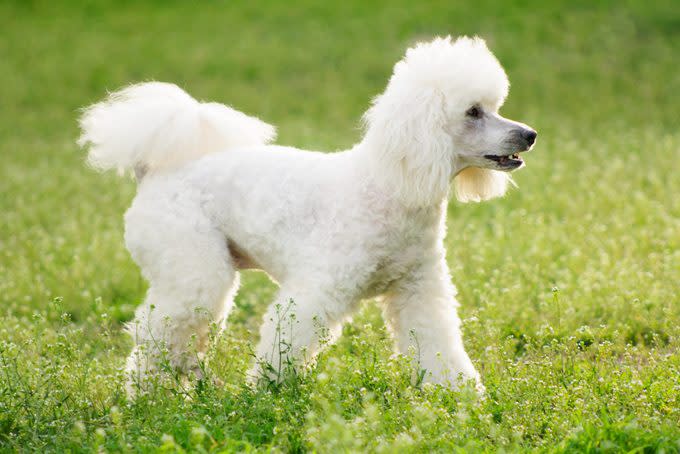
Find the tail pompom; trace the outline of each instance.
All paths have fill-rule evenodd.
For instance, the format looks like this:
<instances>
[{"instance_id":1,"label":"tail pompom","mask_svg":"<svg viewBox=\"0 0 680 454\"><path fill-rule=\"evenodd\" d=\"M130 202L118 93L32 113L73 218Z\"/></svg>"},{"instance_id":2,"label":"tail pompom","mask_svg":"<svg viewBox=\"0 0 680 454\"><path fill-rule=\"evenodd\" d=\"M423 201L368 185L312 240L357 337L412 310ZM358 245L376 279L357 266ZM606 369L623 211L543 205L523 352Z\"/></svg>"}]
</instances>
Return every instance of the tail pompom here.
<instances>
[{"instance_id":1,"label":"tail pompom","mask_svg":"<svg viewBox=\"0 0 680 454\"><path fill-rule=\"evenodd\" d=\"M275 127L219 103L200 103L174 84L155 82L149 82L130 86L109 95L107 99L86 109L80 119L81 135L77 143L83 147L89 147L88 164L99 170L116 169L120 172L133 171L150 171L175 169L206 154L235 148L261 145L271 142L276 136Z\"/></svg>"}]
</instances>

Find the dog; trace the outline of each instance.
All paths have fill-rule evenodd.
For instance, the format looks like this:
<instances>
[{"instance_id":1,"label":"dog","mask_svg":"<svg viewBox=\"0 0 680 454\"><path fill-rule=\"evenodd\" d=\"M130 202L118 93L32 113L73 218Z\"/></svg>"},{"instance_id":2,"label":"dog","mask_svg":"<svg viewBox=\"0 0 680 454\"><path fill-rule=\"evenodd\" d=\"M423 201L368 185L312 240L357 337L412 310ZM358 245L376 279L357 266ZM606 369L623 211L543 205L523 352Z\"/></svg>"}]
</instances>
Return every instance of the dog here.
<instances>
[{"instance_id":1,"label":"dog","mask_svg":"<svg viewBox=\"0 0 680 454\"><path fill-rule=\"evenodd\" d=\"M268 377L290 359L306 365L324 342L322 336L332 340L363 299L379 298L386 323L400 353L417 347L418 367L425 372L424 381L456 387L469 380L483 390L480 377L463 346L455 290L448 270L443 243L448 199L451 191L461 202L480 201L502 196L512 182L508 173L524 165L519 153L531 149L538 134L527 125L504 118L498 114L510 87L504 70L481 38L445 37L414 45L396 65L385 91L374 99L362 119L366 130L361 141L347 151L332 153L311 152L273 144L276 128L222 104L198 102L174 84L151 82L128 86L82 112L80 146L88 148L88 164L99 170L117 169L137 176L137 195L125 215L125 244L150 285L144 302L137 310L131 330L136 344L127 361L128 390L158 367L158 350L162 344L172 365L182 372L200 374L199 359L207 347L210 323L228 318L239 285L239 270L259 268L279 284L278 296L265 313L256 354L258 358L248 377ZM281 321L292 300L294 317ZM195 353L187 353L190 342Z\"/></svg>"}]
</instances>

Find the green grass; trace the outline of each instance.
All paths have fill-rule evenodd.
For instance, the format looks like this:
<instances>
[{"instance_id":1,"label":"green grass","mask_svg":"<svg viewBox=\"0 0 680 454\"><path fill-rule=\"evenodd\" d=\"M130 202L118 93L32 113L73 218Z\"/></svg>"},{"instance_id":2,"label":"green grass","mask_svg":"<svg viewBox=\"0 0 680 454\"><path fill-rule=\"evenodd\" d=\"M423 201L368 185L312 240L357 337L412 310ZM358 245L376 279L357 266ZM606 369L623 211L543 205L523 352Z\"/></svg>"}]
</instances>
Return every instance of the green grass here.
<instances>
[{"instance_id":1,"label":"green grass","mask_svg":"<svg viewBox=\"0 0 680 454\"><path fill-rule=\"evenodd\" d=\"M59 2L10 0L0 3L0 318L0 451L230 451L409 452L416 451L679 452L680 448L680 129L679 104L680 11L674 1L497 2L493 1L373 2L202 2ZM143 296L146 286L123 246L121 218L135 191L133 182L95 173L83 166L83 154L75 147L77 109L130 82L153 79L177 82L199 98L225 102L279 126L280 142L313 149L343 149L360 139L359 118L372 96L380 92L405 47L418 39L446 33L483 35L504 65L513 84L503 114L538 128L539 142L516 179L520 188L501 200L467 207L452 201L449 210L449 263L459 290L466 345L489 391L484 400L434 387L411 388L405 360L390 357L390 341L376 308L369 302L308 375L289 380L277 389L250 389L243 384L259 319L276 288L260 273L247 273L227 331L215 339L211 364L223 387L200 382L194 390L161 386L134 403L124 397L120 368L131 345L121 328Z\"/></svg>"}]
</instances>

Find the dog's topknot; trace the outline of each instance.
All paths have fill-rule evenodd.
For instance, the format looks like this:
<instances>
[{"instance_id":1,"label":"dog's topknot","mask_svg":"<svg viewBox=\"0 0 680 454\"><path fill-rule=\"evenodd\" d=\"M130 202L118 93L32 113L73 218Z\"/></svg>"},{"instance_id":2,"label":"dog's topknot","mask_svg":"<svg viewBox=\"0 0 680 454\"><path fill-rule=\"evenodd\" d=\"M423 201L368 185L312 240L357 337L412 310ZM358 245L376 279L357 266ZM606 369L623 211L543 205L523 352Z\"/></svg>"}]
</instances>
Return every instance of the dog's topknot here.
<instances>
[{"instance_id":1,"label":"dog's topknot","mask_svg":"<svg viewBox=\"0 0 680 454\"><path fill-rule=\"evenodd\" d=\"M452 95L456 94L463 103L469 99L486 98L489 104L497 108L502 104L508 94L509 82L504 70L483 39L478 37L461 37L453 41L450 36L436 38L431 41L419 43L407 50L404 58L395 65L390 84L407 84L413 87L434 87L442 91L447 97L448 102L453 102Z\"/></svg>"}]
</instances>

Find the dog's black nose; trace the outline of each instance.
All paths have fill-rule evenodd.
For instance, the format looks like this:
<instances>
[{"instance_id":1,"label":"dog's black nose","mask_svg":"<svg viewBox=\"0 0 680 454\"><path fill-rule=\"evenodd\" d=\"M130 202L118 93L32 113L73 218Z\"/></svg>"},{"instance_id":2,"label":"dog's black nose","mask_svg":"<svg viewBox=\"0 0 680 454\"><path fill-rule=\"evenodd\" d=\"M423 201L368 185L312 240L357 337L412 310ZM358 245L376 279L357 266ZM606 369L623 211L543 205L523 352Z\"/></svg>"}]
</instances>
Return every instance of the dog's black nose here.
<instances>
[{"instance_id":1,"label":"dog's black nose","mask_svg":"<svg viewBox=\"0 0 680 454\"><path fill-rule=\"evenodd\" d=\"M532 146L535 142L537 136L537 132L531 129L527 129L522 132L522 136L524 140L526 140L529 146Z\"/></svg>"}]
</instances>

